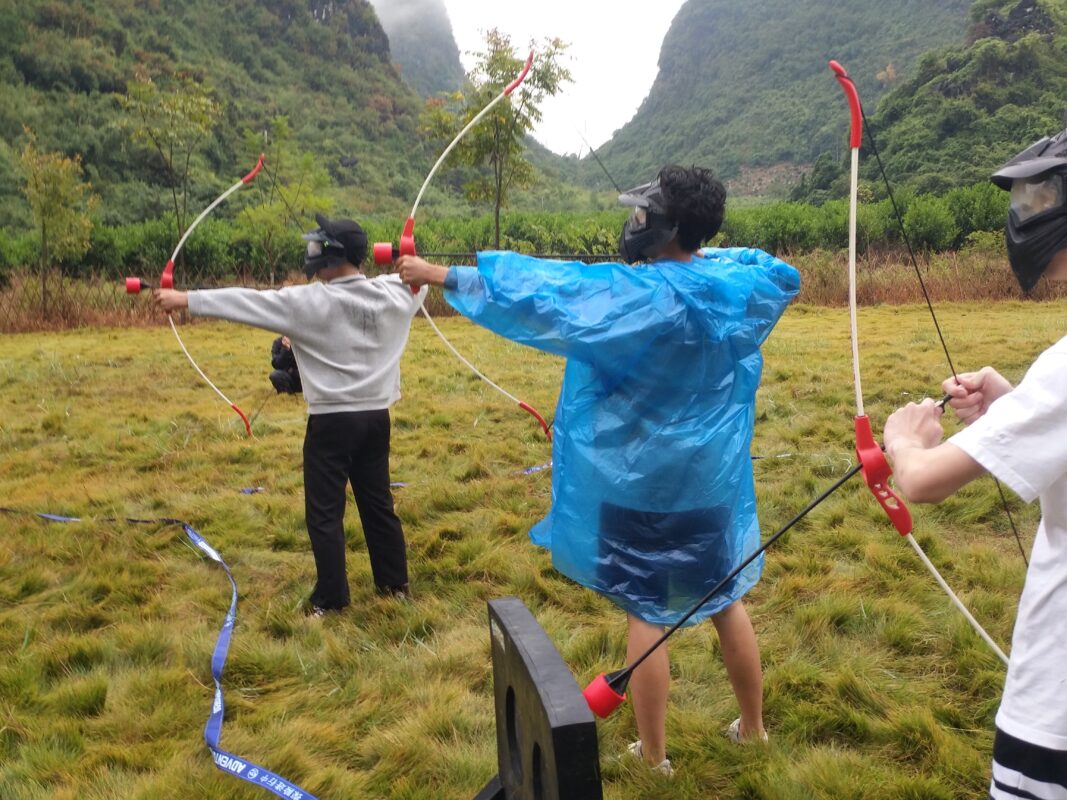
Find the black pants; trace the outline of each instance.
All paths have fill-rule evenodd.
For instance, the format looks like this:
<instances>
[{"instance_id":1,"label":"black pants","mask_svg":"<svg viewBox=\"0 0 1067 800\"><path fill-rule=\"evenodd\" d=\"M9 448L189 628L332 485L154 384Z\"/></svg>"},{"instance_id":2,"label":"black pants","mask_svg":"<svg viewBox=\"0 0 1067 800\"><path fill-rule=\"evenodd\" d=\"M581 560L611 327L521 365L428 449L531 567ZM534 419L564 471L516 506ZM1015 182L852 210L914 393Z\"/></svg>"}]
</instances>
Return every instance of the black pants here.
<instances>
[{"instance_id":1,"label":"black pants","mask_svg":"<svg viewBox=\"0 0 1067 800\"><path fill-rule=\"evenodd\" d=\"M306 522L317 569L317 582L310 599L313 605L333 610L347 606L350 600L345 564L344 516L347 500L347 483L351 482L367 545L374 581L378 589L385 590L403 586L408 582L406 548L401 523L394 510L389 477L390 419L388 410L309 415L303 450Z\"/></svg>"},{"instance_id":2,"label":"black pants","mask_svg":"<svg viewBox=\"0 0 1067 800\"><path fill-rule=\"evenodd\" d=\"M671 611L683 611L695 604L720 579L726 576L734 567L736 555L727 544L731 513L727 507L713 507L664 513L637 510L605 502L601 504L597 570L597 578L602 591L609 596L623 596L632 601ZM722 589L721 594L731 594L739 581L739 576Z\"/></svg>"}]
</instances>

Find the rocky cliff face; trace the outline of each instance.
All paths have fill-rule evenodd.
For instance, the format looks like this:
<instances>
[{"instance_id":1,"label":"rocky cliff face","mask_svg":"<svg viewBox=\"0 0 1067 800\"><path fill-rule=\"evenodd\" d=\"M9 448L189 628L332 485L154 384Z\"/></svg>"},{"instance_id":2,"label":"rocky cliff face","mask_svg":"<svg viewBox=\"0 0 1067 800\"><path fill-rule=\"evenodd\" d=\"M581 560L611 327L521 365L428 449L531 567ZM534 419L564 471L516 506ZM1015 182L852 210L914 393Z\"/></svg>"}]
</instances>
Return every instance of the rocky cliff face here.
<instances>
[{"instance_id":1,"label":"rocky cliff face","mask_svg":"<svg viewBox=\"0 0 1067 800\"><path fill-rule=\"evenodd\" d=\"M464 72L446 8L441 0L371 0L389 39L393 61L397 66L404 80L424 97L460 89L464 78Z\"/></svg>"}]
</instances>

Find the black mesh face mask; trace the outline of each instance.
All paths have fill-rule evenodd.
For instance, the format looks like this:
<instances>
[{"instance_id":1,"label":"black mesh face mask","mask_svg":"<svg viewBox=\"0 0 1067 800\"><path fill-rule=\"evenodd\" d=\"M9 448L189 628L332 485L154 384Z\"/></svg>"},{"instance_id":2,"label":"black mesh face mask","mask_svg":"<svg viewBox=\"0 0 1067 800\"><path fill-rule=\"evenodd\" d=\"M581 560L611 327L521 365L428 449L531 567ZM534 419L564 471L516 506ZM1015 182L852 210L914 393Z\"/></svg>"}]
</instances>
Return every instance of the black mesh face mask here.
<instances>
[{"instance_id":1,"label":"black mesh face mask","mask_svg":"<svg viewBox=\"0 0 1067 800\"><path fill-rule=\"evenodd\" d=\"M620 254L625 262L631 264L655 257L664 245L668 243L676 236L678 228L667 212L659 180L635 188L619 196L619 201L624 205L634 207L631 215L624 224L620 239Z\"/></svg>"},{"instance_id":2,"label":"black mesh face mask","mask_svg":"<svg viewBox=\"0 0 1067 800\"><path fill-rule=\"evenodd\" d=\"M302 235L302 237L307 243L304 265L304 272L308 279L313 278L320 270L341 264L345 262L345 247L329 237L321 227Z\"/></svg>"},{"instance_id":3,"label":"black mesh face mask","mask_svg":"<svg viewBox=\"0 0 1067 800\"><path fill-rule=\"evenodd\" d=\"M1011 185L1011 207L1006 228L1006 244L1011 267L1022 289L1027 293L1032 290L1057 254L1067 247L1067 198L1064 170L1030 177L1014 179Z\"/></svg>"},{"instance_id":4,"label":"black mesh face mask","mask_svg":"<svg viewBox=\"0 0 1067 800\"><path fill-rule=\"evenodd\" d=\"M998 187L1011 191L1011 207L1006 228L1006 244L1012 270L1025 293L1032 290L1057 254L1067 246L1067 192L1064 185L1067 180L1067 129L1051 137L1044 137L1015 156L993 174L992 180Z\"/></svg>"}]
</instances>

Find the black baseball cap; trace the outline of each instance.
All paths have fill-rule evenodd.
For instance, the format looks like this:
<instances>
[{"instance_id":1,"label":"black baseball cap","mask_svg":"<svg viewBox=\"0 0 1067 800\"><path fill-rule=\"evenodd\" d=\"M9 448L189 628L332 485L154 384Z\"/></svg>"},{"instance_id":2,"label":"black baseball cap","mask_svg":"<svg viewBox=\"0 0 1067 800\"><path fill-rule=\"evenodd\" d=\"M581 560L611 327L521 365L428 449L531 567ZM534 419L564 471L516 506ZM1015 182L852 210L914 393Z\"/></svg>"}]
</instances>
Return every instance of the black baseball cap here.
<instances>
[{"instance_id":1,"label":"black baseball cap","mask_svg":"<svg viewBox=\"0 0 1067 800\"><path fill-rule=\"evenodd\" d=\"M331 220L319 212L315 218L322 231L332 240L343 246L346 260L354 266L360 266L366 258L368 250L368 238L365 232L359 224L353 220L347 219Z\"/></svg>"}]
</instances>

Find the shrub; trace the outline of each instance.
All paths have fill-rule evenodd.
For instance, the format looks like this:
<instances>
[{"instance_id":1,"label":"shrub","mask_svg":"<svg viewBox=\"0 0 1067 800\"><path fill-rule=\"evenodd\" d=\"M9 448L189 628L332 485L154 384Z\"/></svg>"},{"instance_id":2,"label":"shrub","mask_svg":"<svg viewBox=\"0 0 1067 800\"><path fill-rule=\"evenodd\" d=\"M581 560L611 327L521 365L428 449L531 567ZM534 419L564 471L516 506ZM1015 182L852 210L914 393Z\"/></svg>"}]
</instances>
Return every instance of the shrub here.
<instances>
[{"instance_id":1,"label":"shrub","mask_svg":"<svg viewBox=\"0 0 1067 800\"><path fill-rule=\"evenodd\" d=\"M857 233L858 245L861 250L865 250L875 247L884 247L898 240L898 226L890 199L885 199L877 203L860 205L857 212Z\"/></svg>"},{"instance_id":2,"label":"shrub","mask_svg":"<svg viewBox=\"0 0 1067 800\"><path fill-rule=\"evenodd\" d=\"M823 249L840 249L848 247L849 200L834 200L827 202L820 207L815 222L815 233L816 247ZM861 247L865 245L860 241Z\"/></svg>"},{"instance_id":3,"label":"shrub","mask_svg":"<svg viewBox=\"0 0 1067 800\"><path fill-rule=\"evenodd\" d=\"M961 254L976 255L982 255L994 257L1002 257L1005 253L1005 236L1002 230L994 231L979 230L973 232L966 236L964 243L960 250Z\"/></svg>"},{"instance_id":4,"label":"shrub","mask_svg":"<svg viewBox=\"0 0 1067 800\"><path fill-rule=\"evenodd\" d=\"M726 216L721 230L723 246L751 246L757 240L758 220L757 215L758 209L748 208L735 209L728 204Z\"/></svg>"},{"instance_id":5,"label":"shrub","mask_svg":"<svg viewBox=\"0 0 1067 800\"><path fill-rule=\"evenodd\" d=\"M16 236L11 235L5 229L0 229L0 288L4 288L9 284L11 276L17 271L35 268L38 260L38 247L36 235L31 232Z\"/></svg>"},{"instance_id":6,"label":"shrub","mask_svg":"<svg viewBox=\"0 0 1067 800\"><path fill-rule=\"evenodd\" d=\"M789 252L810 249L818 244L815 232L816 222L819 212L816 208L804 204L794 203L779 203L767 207L762 217L759 246L770 252Z\"/></svg>"},{"instance_id":7,"label":"shrub","mask_svg":"<svg viewBox=\"0 0 1067 800\"><path fill-rule=\"evenodd\" d=\"M205 277L218 278L234 274L236 265L234 242L234 227L231 223L219 220L207 219L191 235L183 249L185 267L191 272L195 272Z\"/></svg>"},{"instance_id":8,"label":"shrub","mask_svg":"<svg viewBox=\"0 0 1067 800\"><path fill-rule=\"evenodd\" d=\"M995 231L1003 228L1008 212L1010 196L988 181L968 187L955 189L947 193L944 198L953 216L959 231L959 240L953 244L959 244L975 231Z\"/></svg>"},{"instance_id":9,"label":"shrub","mask_svg":"<svg viewBox=\"0 0 1067 800\"><path fill-rule=\"evenodd\" d=\"M913 247L926 251L947 249L954 244L960 232L955 219L945 200L931 196L921 196L913 199L904 215L904 226Z\"/></svg>"}]
</instances>

